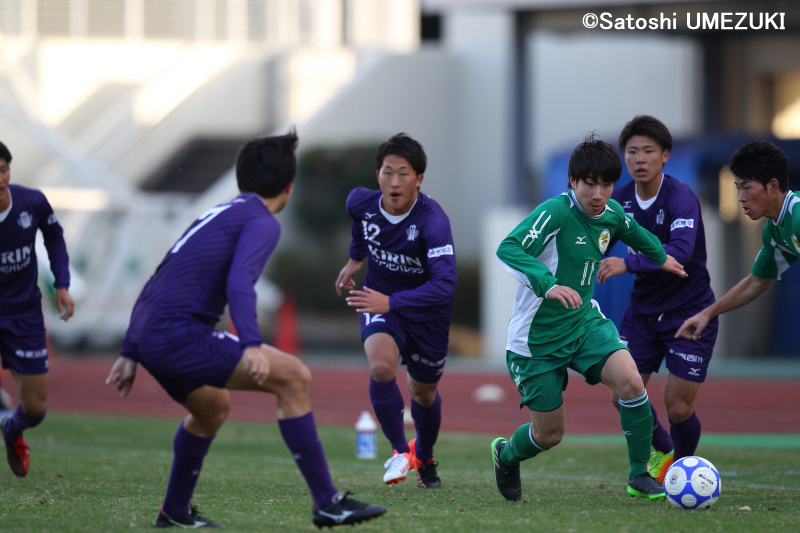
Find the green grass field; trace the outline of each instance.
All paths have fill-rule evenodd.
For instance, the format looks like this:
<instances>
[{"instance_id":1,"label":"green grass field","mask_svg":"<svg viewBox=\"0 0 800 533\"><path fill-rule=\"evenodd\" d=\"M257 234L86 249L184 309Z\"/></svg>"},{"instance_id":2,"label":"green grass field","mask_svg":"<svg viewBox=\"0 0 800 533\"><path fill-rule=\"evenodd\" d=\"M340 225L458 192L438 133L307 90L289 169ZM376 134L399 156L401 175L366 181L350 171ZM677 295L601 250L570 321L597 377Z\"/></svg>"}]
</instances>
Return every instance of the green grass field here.
<instances>
[{"instance_id":1,"label":"green grass field","mask_svg":"<svg viewBox=\"0 0 800 533\"><path fill-rule=\"evenodd\" d=\"M385 505L390 511L382 518L357 527L362 531L540 531L645 532L794 530L800 522L800 436L704 436L697 454L712 460L722 473L722 497L712 509L703 511L672 510L668 504L629 499L625 492L627 457L622 436L570 436L557 448L522 465L523 502L506 502L496 491L490 453L491 434L442 433L436 452L444 487L440 492L417 489L415 478L391 489L381 484L383 458L369 461L355 459L353 429L323 426L320 430L336 485L363 500ZM66 415L52 412L42 426L26 433L26 439L32 448L32 469L27 478L17 479L5 465L0 465L0 531L112 531L150 527L164 494L171 458L172 440L177 420ZM274 424L228 423L222 428L208 457L193 501L204 514L238 531L312 531L310 496ZM379 436L379 448L384 456L389 445Z\"/></svg>"}]
</instances>

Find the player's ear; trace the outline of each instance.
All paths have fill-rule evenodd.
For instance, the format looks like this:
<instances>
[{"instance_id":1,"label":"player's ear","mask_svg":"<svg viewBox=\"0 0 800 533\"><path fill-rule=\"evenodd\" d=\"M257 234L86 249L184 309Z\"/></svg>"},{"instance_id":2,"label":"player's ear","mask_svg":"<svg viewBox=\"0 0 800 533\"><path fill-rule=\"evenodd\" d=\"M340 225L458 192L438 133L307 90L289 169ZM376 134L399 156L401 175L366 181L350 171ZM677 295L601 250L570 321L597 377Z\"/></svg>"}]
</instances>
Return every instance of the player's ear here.
<instances>
[{"instance_id":1,"label":"player's ear","mask_svg":"<svg viewBox=\"0 0 800 533\"><path fill-rule=\"evenodd\" d=\"M778 183L778 182L776 178L772 178L768 183L768 192L772 194L779 190Z\"/></svg>"},{"instance_id":2,"label":"player's ear","mask_svg":"<svg viewBox=\"0 0 800 533\"><path fill-rule=\"evenodd\" d=\"M666 164L667 160L668 161L670 153L670 150L668 149L664 149L662 153L662 165Z\"/></svg>"},{"instance_id":3,"label":"player's ear","mask_svg":"<svg viewBox=\"0 0 800 533\"><path fill-rule=\"evenodd\" d=\"M416 188L419 189L424 178L424 174L417 174L416 184Z\"/></svg>"},{"instance_id":4,"label":"player's ear","mask_svg":"<svg viewBox=\"0 0 800 533\"><path fill-rule=\"evenodd\" d=\"M293 181L286 185L286 186L284 189L284 193L288 194L286 195L291 195L293 192L294 184L295 182Z\"/></svg>"}]
</instances>

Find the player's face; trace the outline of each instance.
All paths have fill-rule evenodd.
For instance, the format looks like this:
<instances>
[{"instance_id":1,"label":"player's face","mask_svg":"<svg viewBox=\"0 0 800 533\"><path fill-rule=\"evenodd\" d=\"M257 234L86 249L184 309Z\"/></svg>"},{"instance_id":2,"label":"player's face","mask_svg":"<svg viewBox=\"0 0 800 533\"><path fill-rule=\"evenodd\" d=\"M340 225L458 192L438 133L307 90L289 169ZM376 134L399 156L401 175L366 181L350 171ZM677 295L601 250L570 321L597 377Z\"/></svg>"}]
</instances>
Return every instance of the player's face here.
<instances>
[{"instance_id":1,"label":"player's face","mask_svg":"<svg viewBox=\"0 0 800 533\"><path fill-rule=\"evenodd\" d=\"M758 181L734 178L734 181L737 191L738 200L742 206L745 215L753 220L757 220L765 216L769 216L774 209L771 209L776 195L772 192L777 190L777 180L768 183L766 187Z\"/></svg>"},{"instance_id":2,"label":"player's face","mask_svg":"<svg viewBox=\"0 0 800 533\"><path fill-rule=\"evenodd\" d=\"M381 168L376 173L383 197L382 202L384 208L390 215L401 215L407 213L414 204L418 195L418 189L423 179L423 174L417 174L405 158L395 155L389 155L384 158Z\"/></svg>"},{"instance_id":3,"label":"player's face","mask_svg":"<svg viewBox=\"0 0 800 533\"><path fill-rule=\"evenodd\" d=\"M569 181L578 202L582 209L589 215L598 215L603 212L612 194L614 187L614 183L609 183L602 180L589 177L584 180L576 180L570 177Z\"/></svg>"},{"instance_id":4,"label":"player's face","mask_svg":"<svg viewBox=\"0 0 800 533\"><path fill-rule=\"evenodd\" d=\"M663 169L663 165L667 162L669 155L669 150L662 150L658 144L650 137L639 135L635 135L628 140L625 149L625 162L629 173L636 183L644 185L652 182L661 176Z\"/></svg>"},{"instance_id":5,"label":"player's face","mask_svg":"<svg viewBox=\"0 0 800 533\"><path fill-rule=\"evenodd\" d=\"M5 210L10 203L10 197L8 191L8 187L10 179L10 166L4 158L0 158L0 211Z\"/></svg>"}]
</instances>

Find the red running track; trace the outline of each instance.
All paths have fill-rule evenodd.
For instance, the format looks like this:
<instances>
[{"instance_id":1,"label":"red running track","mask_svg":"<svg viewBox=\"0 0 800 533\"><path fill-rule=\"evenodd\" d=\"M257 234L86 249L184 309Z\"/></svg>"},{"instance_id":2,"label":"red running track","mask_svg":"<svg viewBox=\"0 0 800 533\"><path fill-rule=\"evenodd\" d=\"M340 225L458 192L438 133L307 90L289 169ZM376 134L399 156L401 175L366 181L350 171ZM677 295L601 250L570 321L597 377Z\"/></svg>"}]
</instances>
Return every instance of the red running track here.
<instances>
[{"instance_id":1,"label":"red running track","mask_svg":"<svg viewBox=\"0 0 800 533\"><path fill-rule=\"evenodd\" d=\"M711 378L701 388L696 407L705 432L720 433L800 433L800 410L796 410L796 399L800 397L800 380ZM104 383L114 358L80 358L59 356L51 358L48 408L53 411L180 418L185 415L184 409L170 399L146 370L140 369L131 396L122 400L114 389ZM509 434L519 425L530 420L527 411L518 409L519 396L507 373L489 370L479 373L449 368L439 385L443 398L443 430ZM350 362L334 367L332 363L309 362L314 378L312 386L315 418L321 424L353 426L362 410L371 410L368 393L368 373L366 367L355 367ZM588 386L578 374L571 374L568 390L564 394L567 419L567 432L572 434L619 433L619 419L610 402L608 389L604 385ZM246 421L276 421L276 403L273 395L234 391L230 419ZM494 402L478 402L472 397L477 388L487 384L496 385L504 394L504 399ZM653 378L647 391L664 420L663 394L665 379ZM408 404L405 372L400 370L398 381ZM3 380L6 390L13 391L10 375L6 374Z\"/></svg>"}]
</instances>

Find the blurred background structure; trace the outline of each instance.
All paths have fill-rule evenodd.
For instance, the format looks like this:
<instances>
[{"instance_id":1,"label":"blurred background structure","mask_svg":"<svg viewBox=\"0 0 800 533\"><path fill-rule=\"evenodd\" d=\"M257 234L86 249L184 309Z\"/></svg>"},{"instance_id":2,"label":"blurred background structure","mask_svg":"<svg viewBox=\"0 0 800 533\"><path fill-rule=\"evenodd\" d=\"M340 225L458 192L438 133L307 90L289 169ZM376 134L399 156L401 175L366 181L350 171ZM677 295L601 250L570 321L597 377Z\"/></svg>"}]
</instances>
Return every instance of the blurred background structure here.
<instances>
[{"instance_id":1,"label":"blurred background structure","mask_svg":"<svg viewBox=\"0 0 800 533\"><path fill-rule=\"evenodd\" d=\"M52 339L62 346L107 349L120 344L135 297L170 245L196 216L237 193L232 167L238 145L250 138L297 126L301 140L296 198L281 218L284 234L260 288L266 338L294 325L293 305L299 311L299 341L306 351L360 350L358 323L332 288L339 269L346 263L350 221L343 207L348 190L359 185L374 187L376 145L403 130L423 143L430 159L422 191L437 199L451 218L460 268L452 337L452 352L501 365L514 285L493 255L498 243L537 203L564 190L568 155L590 130L613 144L624 123L642 112L664 120L676 140L666 171L691 185L703 202L713 287L718 297L748 272L760 244L760 225L742 216L726 162L737 145L759 137L774 140L788 153L793 188L797 186L800 140L800 9L786 1L413 0L0 0L0 139L13 151L12 182L43 189L64 225L75 277L76 314L67 325L50 319ZM800 272L790 272L755 303L722 317L715 359L800 356L792 334L800 314ZM782 13L780 29L727 30L711 24L711 15L737 12ZM674 27L644 30L585 28L585 13L618 17L675 19ZM622 315L631 278L627 276L597 290L602 306L612 318ZM690 28L705 15L710 18L705 28Z\"/></svg>"}]
</instances>

